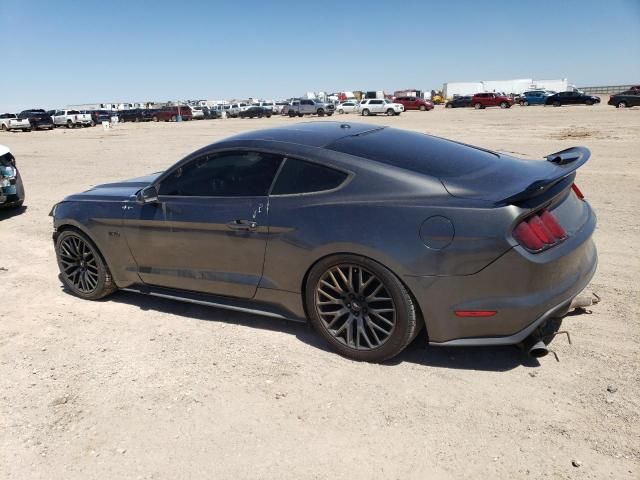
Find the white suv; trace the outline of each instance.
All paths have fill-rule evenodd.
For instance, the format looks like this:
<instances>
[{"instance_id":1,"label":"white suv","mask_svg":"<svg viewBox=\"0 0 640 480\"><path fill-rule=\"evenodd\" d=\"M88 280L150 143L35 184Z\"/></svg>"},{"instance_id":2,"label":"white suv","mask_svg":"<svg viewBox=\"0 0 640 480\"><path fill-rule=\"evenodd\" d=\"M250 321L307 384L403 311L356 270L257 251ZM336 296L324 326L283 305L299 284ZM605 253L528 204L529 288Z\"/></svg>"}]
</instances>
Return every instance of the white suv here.
<instances>
[{"instance_id":1,"label":"white suv","mask_svg":"<svg viewBox=\"0 0 640 480\"><path fill-rule=\"evenodd\" d=\"M404 106L400 104L392 102L386 99L366 99L361 101L357 108L357 112L364 116L375 114L400 115L404 110Z\"/></svg>"},{"instance_id":2,"label":"white suv","mask_svg":"<svg viewBox=\"0 0 640 480\"><path fill-rule=\"evenodd\" d=\"M5 113L0 115L0 129L4 131L17 130L31 131L32 127L28 118L20 119L14 114Z\"/></svg>"}]
</instances>

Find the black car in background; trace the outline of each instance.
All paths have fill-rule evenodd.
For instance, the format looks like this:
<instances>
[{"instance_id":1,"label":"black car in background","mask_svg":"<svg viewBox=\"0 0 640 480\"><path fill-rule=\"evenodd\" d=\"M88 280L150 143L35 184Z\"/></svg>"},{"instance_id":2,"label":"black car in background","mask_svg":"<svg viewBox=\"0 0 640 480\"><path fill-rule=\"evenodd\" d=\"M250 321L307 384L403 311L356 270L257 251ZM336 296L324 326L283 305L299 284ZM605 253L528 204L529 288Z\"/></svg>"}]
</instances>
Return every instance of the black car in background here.
<instances>
[{"instance_id":1,"label":"black car in background","mask_svg":"<svg viewBox=\"0 0 640 480\"><path fill-rule=\"evenodd\" d=\"M272 114L272 111L260 106L250 106L245 110L238 113L238 118L260 118L265 117L270 118Z\"/></svg>"},{"instance_id":2,"label":"black car in background","mask_svg":"<svg viewBox=\"0 0 640 480\"><path fill-rule=\"evenodd\" d=\"M472 101L472 97L470 96L460 96L448 101L445 105L446 108L448 108L471 107Z\"/></svg>"},{"instance_id":3,"label":"black car in background","mask_svg":"<svg viewBox=\"0 0 640 480\"><path fill-rule=\"evenodd\" d=\"M576 105L580 104L587 105L592 105L600 103L600 98L596 96L587 95L581 92L575 91L567 91L563 92L560 92L550 96L545 100L545 105L552 105L558 107L564 105Z\"/></svg>"},{"instance_id":4,"label":"black car in background","mask_svg":"<svg viewBox=\"0 0 640 480\"><path fill-rule=\"evenodd\" d=\"M631 90L625 91L611 96L608 102L608 105L612 105L618 108L622 108L636 106L640 106L640 89L633 89Z\"/></svg>"},{"instance_id":5,"label":"black car in background","mask_svg":"<svg viewBox=\"0 0 640 480\"><path fill-rule=\"evenodd\" d=\"M131 109L129 110L123 110L118 112L117 114L120 122L131 122L152 121L153 114L157 110L147 109Z\"/></svg>"},{"instance_id":6,"label":"black car in background","mask_svg":"<svg viewBox=\"0 0 640 480\"><path fill-rule=\"evenodd\" d=\"M0 144L0 208L21 207L25 198L25 192L21 177L17 167L15 158L11 153L8 147Z\"/></svg>"},{"instance_id":7,"label":"black car in background","mask_svg":"<svg viewBox=\"0 0 640 480\"><path fill-rule=\"evenodd\" d=\"M45 129L52 130L54 127L53 119L51 117L45 110L41 109L29 109L21 112L18 116L19 119L28 119L31 124L33 129Z\"/></svg>"},{"instance_id":8,"label":"black car in background","mask_svg":"<svg viewBox=\"0 0 640 480\"><path fill-rule=\"evenodd\" d=\"M211 108L206 106L202 108L204 116L204 119L216 119L221 118L221 111L215 108Z\"/></svg>"}]
</instances>

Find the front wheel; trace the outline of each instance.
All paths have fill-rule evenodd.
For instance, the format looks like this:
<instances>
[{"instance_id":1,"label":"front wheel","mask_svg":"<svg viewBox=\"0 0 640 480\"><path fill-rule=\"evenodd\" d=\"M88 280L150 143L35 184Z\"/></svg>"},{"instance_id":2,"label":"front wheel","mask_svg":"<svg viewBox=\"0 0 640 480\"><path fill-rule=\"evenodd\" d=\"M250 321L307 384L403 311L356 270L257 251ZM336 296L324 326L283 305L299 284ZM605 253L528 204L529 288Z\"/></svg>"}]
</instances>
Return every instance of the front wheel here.
<instances>
[{"instance_id":1,"label":"front wheel","mask_svg":"<svg viewBox=\"0 0 640 480\"><path fill-rule=\"evenodd\" d=\"M320 109L317 110L317 114L319 117L323 117L325 113L324 110Z\"/></svg>"},{"instance_id":2,"label":"front wheel","mask_svg":"<svg viewBox=\"0 0 640 480\"><path fill-rule=\"evenodd\" d=\"M420 111L426 111L426 107L425 105L421 105L419 108Z\"/></svg>"},{"instance_id":3,"label":"front wheel","mask_svg":"<svg viewBox=\"0 0 640 480\"><path fill-rule=\"evenodd\" d=\"M617 108L626 108L627 106L626 102L622 101L617 104Z\"/></svg>"},{"instance_id":4,"label":"front wheel","mask_svg":"<svg viewBox=\"0 0 640 480\"><path fill-rule=\"evenodd\" d=\"M172 115L171 118L171 122L175 122L177 121L177 117L174 115Z\"/></svg>"},{"instance_id":5,"label":"front wheel","mask_svg":"<svg viewBox=\"0 0 640 480\"><path fill-rule=\"evenodd\" d=\"M558 101L554 101L553 104L554 107L560 107L561 105L562 104Z\"/></svg>"},{"instance_id":6,"label":"front wheel","mask_svg":"<svg viewBox=\"0 0 640 480\"><path fill-rule=\"evenodd\" d=\"M343 109L339 109L338 112L339 114L343 114L345 113Z\"/></svg>"},{"instance_id":7,"label":"front wheel","mask_svg":"<svg viewBox=\"0 0 640 480\"><path fill-rule=\"evenodd\" d=\"M96 300L104 297L114 292L117 288L113 282L112 277L107 266L97 248L87 236L77 230L66 230L61 232L56 240L55 248L57 260L63 283L74 295L85 299Z\"/></svg>"},{"instance_id":8,"label":"front wheel","mask_svg":"<svg viewBox=\"0 0 640 480\"><path fill-rule=\"evenodd\" d=\"M68 120L66 124L67 128L70 129L74 127L74 125L72 121L70 120Z\"/></svg>"},{"instance_id":9,"label":"front wheel","mask_svg":"<svg viewBox=\"0 0 640 480\"><path fill-rule=\"evenodd\" d=\"M158 117L154 115L152 118L153 123L154 122L158 122L159 120L159 118Z\"/></svg>"},{"instance_id":10,"label":"front wheel","mask_svg":"<svg viewBox=\"0 0 640 480\"><path fill-rule=\"evenodd\" d=\"M296 112L290 111L289 110L288 115L290 118L294 118L296 114L294 113Z\"/></svg>"},{"instance_id":11,"label":"front wheel","mask_svg":"<svg viewBox=\"0 0 640 480\"><path fill-rule=\"evenodd\" d=\"M474 106L475 109L477 110L482 109L482 105L480 103L476 103Z\"/></svg>"},{"instance_id":12,"label":"front wheel","mask_svg":"<svg viewBox=\"0 0 640 480\"><path fill-rule=\"evenodd\" d=\"M388 116L393 116L395 115L395 111L392 109L388 109L386 113L387 113Z\"/></svg>"},{"instance_id":13,"label":"front wheel","mask_svg":"<svg viewBox=\"0 0 640 480\"><path fill-rule=\"evenodd\" d=\"M370 111L367 109L363 109L362 111L362 115L364 116L368 116L370 115Z\"/></svg>"},{"instance_id":14,"label":"front wheel","mask_svg":"<svg viewBox=\"0 0 640 480\"><path fill-rule=\"evenodd\" d=\"M584 103L588 106L591 106L595 103L591 100L588 100Z\"/></svg>"},{"instance_id":15,"label":"front wheel","mask_svg":"<svg viewBox=\"0 0 640 480\"><path fill-rule=\"evenodd\" d=\"M451 103L447 103L445 106L445 108L453 108L453 105Z\"/></svg>"},{"instance_id":16,"label":"front wheel","mask_svg":"<svg viewBox=\"0 0 640 480\"><path fill-rule=\"evenodd\" d=\"M501 102L500 104L500 108L504 109L509 108L509 104L506 102Z\"/></svg>"},{"instance_id":17,"label":"front wheel","mask_svg":"<svg viewBox=\"0 0 640 480\"><path fill-rule=\"evenodd\" d=\"M399 354L415 337L419 330L419 317L410 294L394 274L385 267L370 259L355 255L343 254L326 258L318 262L310 271L305 292L305 301L310 320L314 327L331 345L340 354L358 361L382 362Z\"/></svg>"}]
</instances>

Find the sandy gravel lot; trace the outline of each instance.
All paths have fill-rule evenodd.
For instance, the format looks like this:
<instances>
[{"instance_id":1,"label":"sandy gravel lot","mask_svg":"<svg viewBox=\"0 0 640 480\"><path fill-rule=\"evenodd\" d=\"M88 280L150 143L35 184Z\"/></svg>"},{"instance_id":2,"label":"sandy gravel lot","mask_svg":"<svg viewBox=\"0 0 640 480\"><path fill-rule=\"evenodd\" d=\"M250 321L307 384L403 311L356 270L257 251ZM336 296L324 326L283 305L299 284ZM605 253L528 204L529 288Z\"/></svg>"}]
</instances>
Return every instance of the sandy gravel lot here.
<instances>
[{"instance_id":1,"label":"sandy gravel lot","mask_svg":"<svg viewBox=\"0 0 640 480\"><path fill-rule=\"evenodd\" d=\"M369 118L368 122L427 132L534 159L573 145L587 145L594 156L579 172L577 182L600 217L596 238L600 256L599 269L590 287L604 299L590 315L568 316L562 325L571 332L573 346L560 336L553 342L560 364L550 355L537 362L526 359L517 348L424 349L418 340L394 362L380 366L349 361L329 351L318 336L305 326L120 292L102 302L85 302L64 292L58 279L48 214L52 205L67 195L95 185L164 169L186 154L224 136L250 129L298 122L288 118L204 121L178 124L124 124L106 132L100 128L0 134L0 142L13 149L27 187L27 208L18 214L0 212L0 479L139 479L262 478L327 479L523 478L640 479L640 256L637 251L640 238L640 109L619 110L601 105L589 107L435 110L431 112L408 112L397 118ZM339 120L363 120L352 115Z\"/></svg>"}]
</instances>

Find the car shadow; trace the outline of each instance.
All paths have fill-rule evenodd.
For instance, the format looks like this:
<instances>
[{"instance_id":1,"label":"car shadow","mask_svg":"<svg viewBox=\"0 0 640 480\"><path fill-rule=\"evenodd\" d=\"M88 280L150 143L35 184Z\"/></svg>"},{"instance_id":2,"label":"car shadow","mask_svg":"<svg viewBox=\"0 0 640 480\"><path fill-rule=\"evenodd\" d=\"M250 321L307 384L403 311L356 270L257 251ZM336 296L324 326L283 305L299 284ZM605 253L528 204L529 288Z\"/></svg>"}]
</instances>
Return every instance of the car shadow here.
<instances>
[{"instance_id":1,"label":"car shadow","mask_svg":"<svg viewBox=\"0 0 640 480\"><path fill-rule=\"evenodd\" d=\"M0 221L4 220L23 214L27 209L25 205L18 207L10 207L0 208Z\"/></svg>"},{"instance_id":2,"label":"car shadow","mask_svg":"<svg viewBox=\"0 0 640 480\"><path fill-rule=\"evenodd\" d=\"M272 331L284 332L293 335L302 342L331 354L336 354L326 342L306 323L276 319L240 312L182 302L123 291L119 291L103 300L116 302L134 306L146 311L150 310L198 320L222 322ZM454 369L504 372L520 367L537 367L541 364L516 346L484 347L428 347L424 329L404 352L382 364L390 367L405 363L412 363L430 367ZM68 289L63 288L66 293L73 295Z\"/></svg>"}]
</instances>

